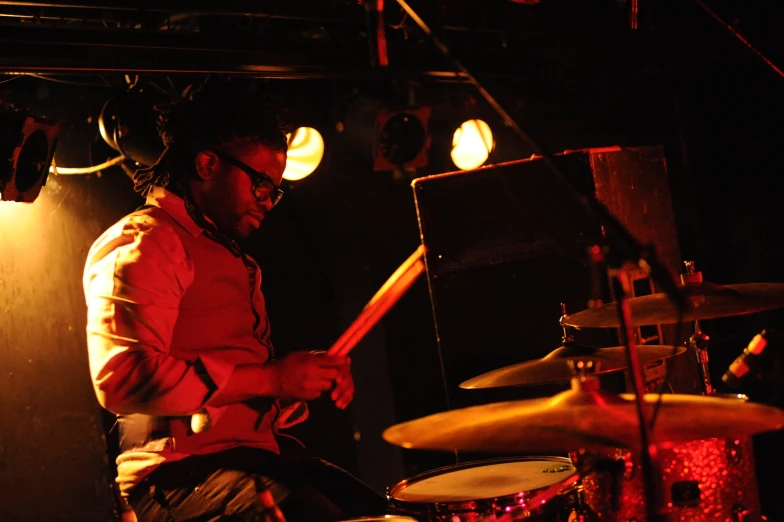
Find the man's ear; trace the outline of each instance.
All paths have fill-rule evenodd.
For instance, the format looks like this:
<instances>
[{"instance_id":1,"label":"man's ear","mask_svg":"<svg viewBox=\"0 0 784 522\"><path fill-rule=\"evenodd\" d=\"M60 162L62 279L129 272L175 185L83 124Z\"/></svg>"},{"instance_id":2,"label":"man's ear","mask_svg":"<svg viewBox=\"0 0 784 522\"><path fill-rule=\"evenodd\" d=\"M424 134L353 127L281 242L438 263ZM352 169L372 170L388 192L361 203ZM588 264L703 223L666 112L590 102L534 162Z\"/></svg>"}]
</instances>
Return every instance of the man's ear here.
<instances>
[{"instance_id":1,"label":"man's ear","mask_svg":"<svg viewBox=\"0 0 784 522\"><path fill-rule=\"evenodd\" d=\"M209 180L217 176L218 172L218 158L216 154L210 151L205 150L198 153L195 159L195 164L197 175L203 180Z\"/></svg>"}]
</instances>

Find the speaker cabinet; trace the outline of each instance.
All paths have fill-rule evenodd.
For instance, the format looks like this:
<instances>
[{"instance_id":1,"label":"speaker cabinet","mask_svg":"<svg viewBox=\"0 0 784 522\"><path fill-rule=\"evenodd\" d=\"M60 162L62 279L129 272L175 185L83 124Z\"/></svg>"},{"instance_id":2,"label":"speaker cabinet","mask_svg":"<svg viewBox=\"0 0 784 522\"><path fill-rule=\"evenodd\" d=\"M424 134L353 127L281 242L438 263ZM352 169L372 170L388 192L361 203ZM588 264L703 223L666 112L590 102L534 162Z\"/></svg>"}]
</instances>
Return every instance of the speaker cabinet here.
<instances>
[{"instance_id":1,"label":"speaker cabinet","mask_svg":"<svg viewBox=\"0 0 784 522\"><path fill-rule=\"evenodd\" d=\"M544 357L562 344L561 302L570 314L587 308L590 299L613 300L608 287L607 273L595 269L586 251L591 245L601 244L605 235L604 223L575 196L594 194L641 242L656 244L661 259L677 275L681 264L663 147L611 148L563 152L550 158L568 183L559 180L542 158L537 157L478 169L419 178L413 184L422 241L427 248L426 261L428 282L441 366L443 390L446 400L443 410L496 401L549 396L566 388L569 380L555 384L484 390L468 390L458 387L463 381L501 367ZM577 341L600 347L619 345L616 329L585 329L569 331ZM651 332L640 332L643 343L667 344L666 330L653 325ZM601 379L612 392L626 391L622 371ZM640 294L657 291L649 280L641 280L634 285ZM683 377L686 389L692 384L695 366L690 365Z\"/></svg>"}]
</instances>

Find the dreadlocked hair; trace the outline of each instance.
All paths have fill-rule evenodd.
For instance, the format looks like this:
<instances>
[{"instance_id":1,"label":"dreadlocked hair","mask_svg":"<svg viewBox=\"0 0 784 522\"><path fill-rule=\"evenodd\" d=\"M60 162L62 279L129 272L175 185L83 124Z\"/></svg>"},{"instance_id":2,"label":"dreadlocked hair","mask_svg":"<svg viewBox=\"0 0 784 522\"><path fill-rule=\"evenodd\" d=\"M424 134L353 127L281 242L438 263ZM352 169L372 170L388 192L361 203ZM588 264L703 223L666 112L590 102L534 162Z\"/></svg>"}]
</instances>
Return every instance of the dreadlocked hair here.
<instances>
[{"instance_id":1,"label":"dreadlocked hair","mask_svg":"<svg viewBox=\"0 0 784 522\"><path fill-rule=\"evenodd\" d=\"M226 77L212 76L196 89L187 89L181 98L155 108L159 113L157 127L165 148L155 164L147 168L137 170L133 177L135 191L144 195L154 186L166 187L178 193L187 193L185 180L194 175L194 158L200 150L238 141L267 146L275 151L287 152L286 126L282 124L272 106L271 100L258 90L257 86L249 82L238 82Z\"/></svg>"}]
</instances>

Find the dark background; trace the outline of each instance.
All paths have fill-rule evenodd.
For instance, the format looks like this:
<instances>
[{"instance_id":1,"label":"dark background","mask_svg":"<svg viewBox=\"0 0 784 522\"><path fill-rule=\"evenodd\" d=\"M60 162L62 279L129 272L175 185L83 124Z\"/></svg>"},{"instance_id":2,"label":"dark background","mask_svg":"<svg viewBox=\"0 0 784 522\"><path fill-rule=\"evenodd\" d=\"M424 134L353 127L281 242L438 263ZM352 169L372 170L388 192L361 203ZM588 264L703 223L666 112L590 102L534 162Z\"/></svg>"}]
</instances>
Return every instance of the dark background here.
<instances>
[{"instance_id":1,"label":"dark background","mask_svg":"<svg viewBox=\"0 0 784 522\"><path fill-rule=\"evenodd\" d=\"M324 159L315 174L287 187L284 199L247 246L261 263L275 343L280 351L327 348L420 241L410 181L416 176L453 171L448 151L454 127L469 117L482 117L493 129L497 146L487 163L523 158L532 153L395 3L388 0L385 15L391 66L378 68L366 11L360 2L270 2L262 8L227 2L221 12L204 6L200 15L177 16L178 8L143 4L132 7L39 7L14 3L1 7L0 46L0 98L65 122L56 154L60 166L88 166L116 156L98 134L97 121L104 103L137 76L149 91L176 91L214 71L263 83L289 110L292 123L319 128L327 145ZM784 68L784 51L779 26L782 7L772 1L641 2L637 30L629 29L630 4L622 1L543 1L533 6L500 0L480 2L412 2L452 51L546 153L608 145L665 147L681 252L714 283L782 282L780 236L782 227L780 148L784 145L782 87L784 78L712 17L706 7L730 24L774 64ZM116 166L95 176L52 176L38 201L14 215L0 202L0 490L0 514L4 520L106 520L111 517L112 423L91 395L84 345L81 272L87 248L100 232L140 203L125 172ZM378 490L443 463L450 456L396 448L380 439L385 427L445 409L427 279L421 278L352 353L358 395L350 409L339 413L326 400L313 403L310 422L294 430L317 453L349 469ZM373 172L372 129L360 125L363 107L402 108L410 98L431 108L429 164L413 172ZM781 311L704 322L703 329L711 335L714 382L756 332L781 324ZM773 476L782 464L780 433L758 436L757 467L766 476ZM775 355L767 375L744 390L753 400L781 405ZM773 481L759 481L765 510L772 517L780 516ZM514 348L522 362L558 346L529 346L522 337Z\"/></svg>"}]
</instances>

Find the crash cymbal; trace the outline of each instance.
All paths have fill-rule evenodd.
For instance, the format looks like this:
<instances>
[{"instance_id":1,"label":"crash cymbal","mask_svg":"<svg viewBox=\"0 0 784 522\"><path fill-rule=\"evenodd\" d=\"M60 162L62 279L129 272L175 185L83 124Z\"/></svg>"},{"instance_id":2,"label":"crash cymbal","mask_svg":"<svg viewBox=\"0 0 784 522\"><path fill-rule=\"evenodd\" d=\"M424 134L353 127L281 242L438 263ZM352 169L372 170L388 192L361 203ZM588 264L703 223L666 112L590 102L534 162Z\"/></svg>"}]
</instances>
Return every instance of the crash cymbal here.
<instances>
[{"instance_id":1,"label":"crash cymbal","mask_svg":"<svg viewBox=\"0 0 784 522\"><path fill-rule=\"evenodd\" d=\"M687 322L733 316L738 316L784 307L784 283L753 283L726 285L719 285L705 282L699 285L689 285L682 287L689 303L682 320ZM678 309L665 293L657 293L644 296L630 298L633 326L662 324L673 324L678 322ZM620 326L616 302L612 302L599 307L592 308L564 317L564 325L580 328L585 327L607 328Z\"/></svg>"},{"instance_id":2,"label":"crash cymbal","mask_svg":"<svg viewBox=\"0 0 784 522\"><path fill-rule=\"evenodd\" d=\"M627 369L628 364L624 346L615 347L597 348L568 342L543 358L508 366L488 372L468 380L460 384L460 388L471 389L493 388L543 384L571 379L574 375L568 364L568 360L598 362L598 369L593 375ZM684 352L687 348L659 345L637 345L637 352L642 365L671 357Z\"/></svg>"},{"instance_id":3,"label":"crash cymbal","mask_svg":"<svg viewBox=\"0 0 784 522\"><path fill-rule=\"evenodd\" d=\"M633 394L614 395L599 389L577 389L573 388L549 398L502 402L447 411L395 425L384 431L383 436L386 441L404 448L432 450L510 453L565 452L582 448L589 449L625 448L640 449L639 423ZM666 442L680 442L718 437L737 437L781 429L784 425L784 410L727 397L672 394L646 394L645 401L649 420L656 398L662 398L651 440L666 447Z\"/></svg>"}]
</instances>

